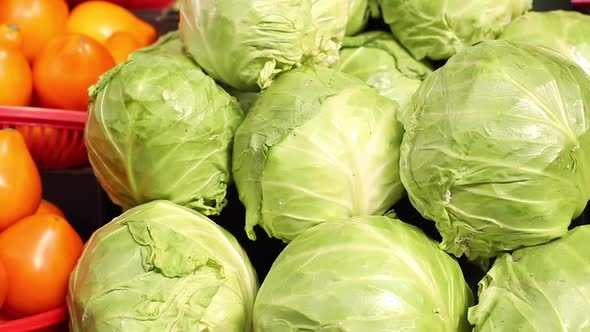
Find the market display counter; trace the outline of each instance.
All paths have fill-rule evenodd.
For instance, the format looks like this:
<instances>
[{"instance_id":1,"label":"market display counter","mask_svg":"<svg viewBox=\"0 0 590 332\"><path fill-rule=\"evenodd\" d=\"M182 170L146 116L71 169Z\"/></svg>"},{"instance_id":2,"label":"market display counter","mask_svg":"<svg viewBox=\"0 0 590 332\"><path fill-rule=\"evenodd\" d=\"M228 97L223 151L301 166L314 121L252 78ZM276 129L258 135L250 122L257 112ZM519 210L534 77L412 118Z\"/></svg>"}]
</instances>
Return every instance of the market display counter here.
<instances>
[{"instance_id":1,"label":"market display counter","mask_svg":"<svg viewBox=\"0 0 590 332\"><path fill-rule=\"evenodd\" d=\"M90 167L75 169L42 171L46 199L54 202L62 208L75 228L85 240L97 229L121 213L120 208L112 203L96 181ZM250 255L262 281L275 258L285 245L280 241L275 239L269 239L259 228L257 231L259 235L257 241L251 241L247 238L244 228L245 211L237 196L235 188L231 187L228 194L229 205L223 210L221 215L212 217L218 223L233 234ZM430 236L435 239L440 240L440 236L436 230L433 222L424 220L412 206L406 197L393 208L402 219L419 226ZM178 12L170 10L162 11L136 11L138 15L158 28L159 34L163 34L176 28L178 17ZM573 9L569 0L535 0L534 9L539 11L560 9L569 10ZM469 264L464 264L465 268L472 272L467 273L470 284L474 287L483 274L477 267ZM572 224L572 228L585 223L588 217L586 212Z\"/></svg>"}]
</instances>

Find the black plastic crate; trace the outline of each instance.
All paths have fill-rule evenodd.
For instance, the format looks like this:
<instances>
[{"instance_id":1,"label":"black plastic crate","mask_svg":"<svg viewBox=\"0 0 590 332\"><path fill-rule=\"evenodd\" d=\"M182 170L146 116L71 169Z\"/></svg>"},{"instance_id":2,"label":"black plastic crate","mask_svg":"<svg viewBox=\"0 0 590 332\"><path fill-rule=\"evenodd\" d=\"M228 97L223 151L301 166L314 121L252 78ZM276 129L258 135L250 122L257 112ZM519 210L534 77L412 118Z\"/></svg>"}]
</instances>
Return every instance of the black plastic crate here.
<instances>
[{"instance_id":1,"label":"black plastic crate","mask_svg":"<svg viewBox=\"0 0 590 332\"><path fill-rule=\"evenodd\" d=\"M41 171L43 190L43 197L61 208L70 222L84 240L87 240L94 231L121 213L121 210L110 201L106 194L99 185L90 167L85 168L62 170L49 170Z\"/></svg>"}]
</instances>

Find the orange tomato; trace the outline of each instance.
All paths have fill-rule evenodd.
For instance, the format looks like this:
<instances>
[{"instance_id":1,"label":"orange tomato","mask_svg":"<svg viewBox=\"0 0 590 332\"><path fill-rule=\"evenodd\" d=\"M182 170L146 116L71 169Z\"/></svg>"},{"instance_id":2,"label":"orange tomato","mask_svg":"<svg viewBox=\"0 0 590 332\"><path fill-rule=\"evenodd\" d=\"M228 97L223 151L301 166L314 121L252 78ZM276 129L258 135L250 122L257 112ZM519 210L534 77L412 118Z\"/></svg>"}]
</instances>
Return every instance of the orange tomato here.
<instances>
[{"instance_id":1,"label":"orange tomato","mask_svg":"<svg viewBox=\"0 0 590 332\"><path fill-rule=\"evenodd\" d=\"M6 267L8 287L3 309L17 316L30 316L63 306L66 302L69 275L75 266L83 248L83 243L80 237L65 219L51 214L41 214L30 216L19 221L0 234L0 258Z\"/></svg>"},{"instance_id":2,"label":"orange tomato","mask_svg":"<svg viewBox=\"0 0 590 332\"><path fill-rule=\"evenodd\" d=\"M0 26L0 45L12 47L21 50L23 49L24 41L19 27L15 24L4 24Z\"/></svg>"},{"instance_id":3,"label":"orange tomato","mask_svg":"<svg viewBox=\"0 0 590 332\"><path fill-rule=\"evenodd\" d=\"M105 45L112 55L114 59L117 64L123 62L127 61L129 55L141 47L140 43L136 39L132 34L124 31L116 32L112 35L106 40Z\"/></svg>"},{"instance_id":4,"label":"orange tomato","mask_svg":"<svg viewBox=\"0 0 590 332\"><path fill-rule=\"evenodd\" d=\"M132 12L121 6L107 1L88 1L78 5L72 10L67 23L68 31L88 35L103 43L112 35L116 32L121 31L125 31L131 33L142 46L148 46L156 40L157 36L157 31L153 26L137 17Z\"/></svg>"},{"instance_id":5,"label":"orange tomato","mask_svg":"<svg viewBox=\"0 0 590 332\"><path fill-rule=\"evenodd\" d=\"M31 101L32 91L32 76L31 69L24 54L19 50L8 46L0 45L0 105L11 106L28 106Z\"/></svg>"},{"instance_id":6,"label":"orange tomato","mask_svg":"<svg viewBox=\"0 0 590 332\"><path fill-rule=\"evenodd\" d=\"M56 215L65 219L65 215L61 209L54 204L46 200L42 200L38 208L34 214L51 214Z\"/></svg>"},{"instance_id":7,"label":"orange tomato","mask_svg":"<svg viewBox=\"0 0 590 332\"><path fill-rule=\"evenodd\" d=\"M90 37L79 34L67 34L53 39L48 43L35 59L33 66L33 80L34 90L41 104L45 107L85 111L89 100L88 89L97 82L100 76L115 65L114 59L106 47Z\"/></svg>"},{"instance_id":8,"label":"orange tomato","mask_svg":"<svg viewBox=\"0 0 590 332\"><path fill-rule=\"evenodd\" d=\"M7 282L6 271L3 263L0 260L0 310L2 307L6 296L7 288Z\"/></svg>"},{"instance_id":9,"label":"orange tomato","mask_svg":"<svg viewBox=\"0 0 590 332\"><path fill-rule=\"evenodd\" d=\"M0 231L6 228L20 219L32 215L37 209L41 200L42 190L41 178L37 168L27 148L25 141L19 132L11 129L0 130L0 200L2 207L0 211Z\"/></svg>"},{"instance_id":10,"label":"orange tomato","mask_svg":"<svg viewBox=\"0 0 590 332\"><path fill-rule=\"evenodd\" d=\"M21 30L24 42L23 49L27 58L32 61L36 55L49 40L56 35L64 33L67 29L67 22L69 11L67 3L63 0L0 0L0 24L16 24Z\"/></svg>"}]
</instances>

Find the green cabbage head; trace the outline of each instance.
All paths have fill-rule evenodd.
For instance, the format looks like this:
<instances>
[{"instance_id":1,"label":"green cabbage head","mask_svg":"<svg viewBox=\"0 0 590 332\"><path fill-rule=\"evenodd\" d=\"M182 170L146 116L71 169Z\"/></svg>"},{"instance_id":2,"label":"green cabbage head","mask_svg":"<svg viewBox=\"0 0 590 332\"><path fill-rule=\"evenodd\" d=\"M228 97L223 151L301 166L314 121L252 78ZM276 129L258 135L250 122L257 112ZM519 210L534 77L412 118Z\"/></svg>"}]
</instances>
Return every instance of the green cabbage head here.
<instances>
[{"instance_id":1,"label":"green cabbage head","mask_svg":"<svg viewBox=\"0 0 590 332\"><path fill-rule=\"evenodd\" d=\"M246 254L232 235L201 214L167 201L153 201L129 210L95 232L87 243L82 255L70 277L68 298L71 332L190 331L209 331L242 332L252 331L252 310L258 287L257 276Z\"/></svg>"},{"instance_id":2,"label":"green cabbage head","mask_svg":"<svg viewBox=\"0 0 590 332\"><path fill-rule=\"evenodd\" d=\"M469 320L475 327L475 332L508 332L519 331L528 332L547 331L556 332L589 331L590 289L588 281L590 262L590 226L580 226L570 231L562 238L543 245L520 249L511 254L504 254L495 261L491 269L479 284L479 304L469 309Z\"/></svg>"},{"instance_id":3,"label":"green cabbage head","mask_svg":"<svg viewBox=\"0 0 590 332\"><path fill-rule=\"evenodd\" d=\"M256 332L323 331L329 332L410 331L464 332L471 331L466 317L468 309L473 303L473 296L456 261L437 247L436 243L415 227L387 216L367 216L319 225L303 233L288 245L273 264L258 293L254 308L254 324Z\"/></svg>"},{"instance_id":4,"label":"green cabbage head","mask_svg":"<svg viewBox=\"0 0 590 332\"><path fill-rule=\"evenodd\" d=\"M321 0L222 0L213 1L191 0L182 0L179 27L183 41L191 55L207 74L219 81L241 91L255 91L269 86L276 75L289 70L304 63L314 63L328 66L337 61L341 42L344 37L348 19L349 7L348 1Z\"/></svg>"},{"instance_id":5,"label":"green cabbage head","mask_svg":"<svg viewBox=\"0 0 590 332\"><path fill-rule=\"evenodd\" d=\"M230 180L231 149L234 133L243 118L243 114L237 101L223 90L188 57L183 54L178 33L172 33L150 48L134 53L129 60L106 73L93 88L85 134L90 163L98 180L113 202L125 209L153 200L164 199L195 209L207 215L219 214L226 203L226 189Z\"/></svg>"},{"instance_id":6,"label":"green cabbage head","mask_svg":"<svg viewBox=\"0 0 590 332\"><path fill-rule=\"evenodd\" d=\"M399 177L399 149L403 133L402 127L396 120L397 104L356 78L325 67L306 65L282 75L260 96L236 132L234 147L233 171L240 199L246 207L246 229L250 239L257 239L253 227L259 225L271 236L288 242L305 230L325 221L363 215L383 214L402 196L403 190Z\"/></svg>"},{"instance_id":7,"label":"green cabbage head","mask_svg":"<svg viewBox=\"0 0 590 332\"><path fill-rule=\"evenodd\" d=\"M383 95L397 102L402 110L407 105L424 78L433 71L428 64L416 60L402 47L395 40L391 34L379 31L371 31L352 37L345 37L340 53L340 60L332 68L359 78L375 88Z\"/></svg>"},{"instance_id":8,"label":"green cabbage head","mask_svg":"<svg viewBox=\"0 0 590 332\"><path fill-rule=\"evenodd\" d=\"M582 67L586 72L590 74L590 16L574 11L550 11L548 12L530 12L508 25L501 37L503 39L528 42L550 48L568 57Z\"/></svg>"},{"instance_id":9,"label":"green cabbage head","mask_svg":"<svg viewBox=\"0 0 590 332\"><path fill-rule=\"evenodd\" d=\"M498 40L483 42L458 54L426 79L414 97L401 149L401 178L413 204L422 215L434 221L443 238L442 248L457 256L464 254L472 259L493 257L500 252L544 243L564 235L573 218L581 214L590 196L590 80L581 68L553 51L530 44Z\"/></svg>"},{"instance_id":10,"label":"green cabbage head","mask_svg":"<svg viewBox=\"0 0 590 332\"><path fill-rule=\"evenodd\" d=\"M458 52L483 40L495 39L512 20L532 8L532 0L386 0L379 0L381 7L381 14L395 36L410 52L417 59L429 58L435 60L446 60Z\"/></svg>"}]
</instances>

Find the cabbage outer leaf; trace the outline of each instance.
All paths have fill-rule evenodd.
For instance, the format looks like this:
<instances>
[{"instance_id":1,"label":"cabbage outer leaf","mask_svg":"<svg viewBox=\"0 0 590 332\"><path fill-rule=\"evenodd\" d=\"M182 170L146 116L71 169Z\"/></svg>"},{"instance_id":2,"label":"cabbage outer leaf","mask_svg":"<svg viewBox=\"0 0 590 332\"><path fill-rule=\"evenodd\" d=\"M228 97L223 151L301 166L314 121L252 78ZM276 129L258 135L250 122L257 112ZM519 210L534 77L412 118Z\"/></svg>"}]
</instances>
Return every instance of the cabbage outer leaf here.
<instances>
[{"instance_id":1,"label":"cabbage outer leaf","mask_svg":"<svg viewBox=\"0 0 590 332\"><path fill-rule=\"evenodd\" d=\"M511 331L534 332L549 331L556 332L587 331L590 323L588 317L590 310L590 284L588 277L590 270L590 226L580 226L569 232L562 238L544 245L520 249L511 254L504 254L495 261L491 269L479 284L479 304L469 309L469 321L475 325L474 331L479 332L492 331L496 332Z\"/></svg>"},{"instance_id":2,"label":"cabbage outer leaf","mask_svg":"<svg viewBox=\"0 0 590 332\"><path fill-rule=\"evenodd\" d=\"M583 70L555 52L529 44L501 41L486 41L459 54L426 79L415 95L401 148L400 171L401 179L414 206L427 218L434 221L443 238L441 248L457 256L465 255L471 259L492 257L501 252L544 243L564 235L573 219L581 214L590 196L590 80Z\"/></svg>"},{"instance_id":3,"label":"cabbage outer leaf","mask_svg":"<svg viewBox=\"0 0 590 332\"><path fill-rule=\"evenodd\" d=\"M254 225L260 225L270 236L289 241L306 229L328 220L360 215L383 214L404 194L399 177L399 148L403 131L396 119L397 104L354 77L320 66L304 66L280 77L270 88L263 92L236 133L234 148L233 172L241 200L246 207L246 229L250 238L255 239Z\"/></svg>"},{"instance_id":4,"label":"cabbage outer leaf","mask_svg":"<svg viewBox=\"0 0 590 332\"><path fill-rule=\"evenodd\" d=\"M216 331L243 332L252 330L252 311L258 284L256 274L245 253L232 235L201 214L166 201L155 201L131 209L97 231L92 236L70 278L68 302L72 332L185 331Z\"/></svg>"},{"instance_id":5,"label":"cabbage outer leaf","mask_svg":"<svg viewBox=\"0 0 590 332\"><path fill-rule=\"evenodd\" d=\"M303 233L288 245L276 260L261 287L256 300L254 310L255 332L278 332L307 331L330 332L411 331L470 332L470 326L467 321L467 309L473 302L473 296L456 261L438 248L436 244L417 228L386 216L369 216L321 224Z\"/></svg>"},{"instance_id":6,"label":"cabbage outer leaf","mask_svg":"<svg viewBox=\"0 0 590 332\"><path fill-rule=\"evenodd\" d=\"M405 48L418 60L429 58L435 60L446 60L458 52L481 41L495 39L511 21L532 8L532 0L479 0L475 1L455 0L379 0L384 21L390 26L392 32Z\"/></svg>"},{"instance_id":7,"label":"cabbage outer leaf","mask_svg":"<svg viewBox=\"0 0 590 332\"><path fill-rule=\"evenodd\" d=\"M581 13L572 11L552 11L548 12L530 12L511 23L505 30L500 38L508 40L527 42L552 49L574 61L584 69L590 75L590 37L590 16Z\"/></svg>"},{"instance_id":8,"label":"cabbage outer leaf","mask_svg":"<svg viewBox=\"0 0 590 332\"><path fill-rule=\"evenodd\" d=\"M162 38L158 44L133 54L129 60L105 74L93 88L85 136L89 159L96 177L112 201L126 210L134 206L157 199L166 199L209 215L219 214L226 204L226 189L231 180L231 152L234 133L244 116L237 101L216 84L213 79L204 74L196 64L182 52L178 33L173 33Z\"/></svg>"}]
</instances>

